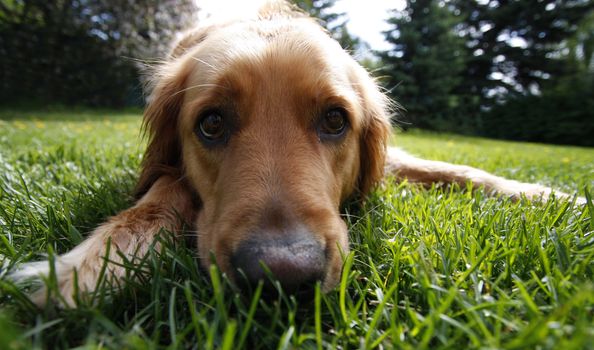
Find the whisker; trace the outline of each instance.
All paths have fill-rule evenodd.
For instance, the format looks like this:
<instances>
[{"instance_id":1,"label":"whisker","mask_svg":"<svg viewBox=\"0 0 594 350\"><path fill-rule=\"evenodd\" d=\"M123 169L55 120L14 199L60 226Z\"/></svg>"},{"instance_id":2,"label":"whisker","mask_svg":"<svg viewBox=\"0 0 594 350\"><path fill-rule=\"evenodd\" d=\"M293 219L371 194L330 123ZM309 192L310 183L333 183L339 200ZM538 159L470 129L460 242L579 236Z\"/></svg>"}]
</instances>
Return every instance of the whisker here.
<instances>
[{"instance_id":1,"label":"whisker","mask_svg":"<svg viewBox=\"0 0 594 350\"><path fill-rule=\"evenodd\" d=\"M197 231L192 232L184 231L184 234L182 234L186 237L198 237L204 235L199 232Z\"/></svg>"},{"instance_id":2,"label":"whisker","mask_svg":"<svg viewBox=\"0 0 594 350\"><path fill-rule=\"evenodd\" d=\"M179 94L193 89L196 88L206 87L217 88L228 90L230 89L226 87L218 84L210 83L206 83L204 84L199 84L190 86L180 90L171 95L171 97L175 96Z\"/></svg>"},{"instance_id":3,"label":"whisker","mask_svg":"<svg viewBox=\"0 0 594 350\"><path fill-rule=\"evenodd\" d=\"M205 65L210 68L211 68L216 71L220 70L219 69L219 68L203 60L196 57L192 57L192 59Z\"/></svg>"}]
</instances>

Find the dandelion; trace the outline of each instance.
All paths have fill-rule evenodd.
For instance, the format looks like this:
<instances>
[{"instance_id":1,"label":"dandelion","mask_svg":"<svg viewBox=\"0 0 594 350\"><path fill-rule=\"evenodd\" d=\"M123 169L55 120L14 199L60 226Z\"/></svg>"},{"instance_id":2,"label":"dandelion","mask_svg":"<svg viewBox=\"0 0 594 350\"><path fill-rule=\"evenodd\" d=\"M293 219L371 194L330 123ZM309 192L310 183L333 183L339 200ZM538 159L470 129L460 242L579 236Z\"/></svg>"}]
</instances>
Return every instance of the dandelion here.
<instances>
[{"instance_id":1,"label":"dandelion","mask_svg":"<svg viewBox=\"0 0 594 350\"><path fill-rule=\"evenodd\" d=\"M27 128L27 125L24 123L20 121L14 121L13 123L15 127L21 130L23 130Z\"/></svg>"}]
</instances>

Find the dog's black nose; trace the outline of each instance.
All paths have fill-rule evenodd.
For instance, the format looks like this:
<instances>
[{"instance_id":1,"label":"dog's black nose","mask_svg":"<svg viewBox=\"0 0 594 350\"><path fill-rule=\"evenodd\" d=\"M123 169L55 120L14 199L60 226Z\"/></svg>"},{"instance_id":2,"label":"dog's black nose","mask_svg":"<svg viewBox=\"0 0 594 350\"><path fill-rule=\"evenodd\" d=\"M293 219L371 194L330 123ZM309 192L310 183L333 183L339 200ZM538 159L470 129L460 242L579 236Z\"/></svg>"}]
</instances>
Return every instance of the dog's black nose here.
<instances>
[{"instance_id":1,"label":"dog's black nose","mask_svg":"<svg viewBox=\"0 0 594 350\"><path fill-rule=\"evenodd\" d=\"M279 238L253 239L243 242L231 257L231 262L236 271L236 279L239 284L247 282L253 287L262 279L266 288L271 289L272 285L266 269L270 271L274 280L279 280L284 292L298 294L313 292L315 283L324 279L326 261L324 251L318 242L311 238L301 236L301 238Z\"/></svg>"}]
</instances>

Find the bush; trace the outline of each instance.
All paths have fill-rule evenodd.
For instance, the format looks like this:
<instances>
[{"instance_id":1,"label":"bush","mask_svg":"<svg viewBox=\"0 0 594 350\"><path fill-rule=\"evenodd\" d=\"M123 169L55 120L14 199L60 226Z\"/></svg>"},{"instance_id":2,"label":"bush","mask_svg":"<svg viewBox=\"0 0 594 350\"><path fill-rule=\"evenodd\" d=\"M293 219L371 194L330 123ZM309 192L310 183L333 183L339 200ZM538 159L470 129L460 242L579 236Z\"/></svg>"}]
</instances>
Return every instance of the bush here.
<instances>
[{"instance_id":1,"label":"bush","mask_svg":"<svg viewBox=\"0 0 594 350\"><path fill-rule=\"evenodd\" d=\"M530 96L512 99L505 104L497 107L484 115L483 120L483 126L481 132L484 136L514 140L529 141L586 146L594 146L594 74L586 74L580 77L575 76L560 83L545 92L540 96Z\"/></svg>"},{"instance_id":2,"label":"bush","mask_svg":"<svg viewBox=\"0 0 594 350\"><path fill-rule=\"evenodd\" d=\"M29 25L5 26L0 27L0 73L1 77L0 90L0 102L13 104L22 100L43 103L59 103L81 105L118 107L129 103L129 96L135 85L139 84L137 70L132 63L117 56L107 42L95 36L91 36L82 29L48 33L45 28Z\"/></svg>"}]
</instances>

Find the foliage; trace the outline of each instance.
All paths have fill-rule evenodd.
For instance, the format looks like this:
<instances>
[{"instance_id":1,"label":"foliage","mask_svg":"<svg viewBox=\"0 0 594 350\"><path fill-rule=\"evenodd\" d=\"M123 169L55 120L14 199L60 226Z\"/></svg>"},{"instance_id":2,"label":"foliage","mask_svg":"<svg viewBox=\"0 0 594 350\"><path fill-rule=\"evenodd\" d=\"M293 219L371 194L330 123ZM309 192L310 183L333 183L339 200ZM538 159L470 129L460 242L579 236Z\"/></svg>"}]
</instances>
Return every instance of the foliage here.
<instances>
[{"instance_id":1,"label":"foliage","mask_svg":"<svg viewBox=\"0 0 594 350\"><path fill-rule=\"evenodd\" d=\"M387 67L387 87L407 110L414 127L461 132L513 139L576 144L592 144L582 139L591 129L591 123L594 113L590 106L592 93L590 79L594 66L592 52L594 33L594 2L582 0L546 0L535 2L517 0L459 1L409 0L403 14L395 13L390 22L394 28L386 33L386 39L394 44L393 49L381 54Z\"/></svg>"},{"instance_id":2,"label":"foliage","mask_svg":"<svg viewBox=\"0 0 594 350\"><path fill-rule=\"evenodd\" d=\"M575 35L580 23L594 8L594 2L579 0L548 0L532 2L518 0L506 1L493 0L477 1L453 0L450 4L451 10L459 16L459 23L455 28L466 40L466 44L470 54L463 77L464 85L460 88L468 94L479 94L483 97L479 107L490 106L509 97L533 94L549 80L565 75L563 50L567 40Z\"/></svg>"},{"instance_id":3,"label":"foliage","mask_svg":"<svg viewBox=\"0 0 594 350\"><path fill-rule=\"evenodd\" d=\"M1 111L0 123L0 347L9 349L74 348L144 349L179 348L261 349L316 348L480 349L491 348L590 349L594 325L594 246L592 238L594 207L577 208L564 201L552 200L544 203L512 202L504 198L487 198L482 191L470 192L453 187L424 189L408 184L385 184L363 207L352 207L343 215L351 230L352 255L348 255L340 285L328 294L316 293L310 303L283 294L273 299L260 298L260 291L238 291L215 269L200 271L191 241L173 241L165 235L161 238L162 253L152 252L135 266L126 263L130 273L128 287L115 296L105 285L93 299L82 299L77 309L58 309L54 304L40 310L28 303L24 294L4 277L15 262L45 258L47 253L62 253L81 241L84 234L111 215L131 204L130 194L143 145L138 139L139 113L115 113L107 111ZM524 181L538 181L571 192L592 186L593 150L585 149L502 142L447 135L411 132L396 136L395 141L416 154L440 160L471 164Z\"/></svg>"},{"instance_id":4,"label":"foliage","mask_svg":"<svg viewBox=\"0 0 594 350\"><path fill-rule=\"evenodd\" d=\"M570 37L564 45L565 54L561 59L557 59L560 73L554 78L541 82L542 90L540 94L533 94L526 96L515 96L505 103L495 106L492 110L485 114L484 120L483 135L517 140L540 141L587 146L594 146L594 126L592 122L594 114L594 11L579 24L574 36ZM519 115L522 123L517 123ZM513 124L513 128L508 127Z\"/></svg>"},{"instance_id":5,"label":"foliage","mask_svg":"<svg viewBox=\"0 0 594 350\"><path fill-rule=\"evenodd\" d=\"M530 96L519 98L513 98L503 105L494 108L485 114L483 134L487 136L507 139L529 141L543 141L560 144L571 144L594 147L594 125L593 121L594 101L594 72L581 75L564 78L553 87L546 90L539 96Z\"/></svg>"},{"instance_id":6,"label":"foliage","mask_svg":"<svg viewBox=\"0 0 594 350\"><path fill-rule=\"evenodd\" d=\"M387 41L393 45L393 49L380 55L384 64L382 72L386 77L386 83L391 93L398 100L403 102L406 110L407 121L416 127L428 129L444 129L444 123L453 118L461 101L454 90L462 83L460 77L464 68L464 42L454 33L453 28L455 23L448 9L437 0L409 0L404 11L394 11L394 17L388 20L393 29L385 33Z\"/></svg>"},{"instance_id":7,"label":"foliage","mask_svg":"<svg viewBox=\"0 0 594 350\"><path fill-rule=\"evenodd\" d=\"M51 1L23 0L23 1L0 1L0 103L11 103L20 100L86 105L113 106L143 102L133 100L141 97L138 59L151 60L162 58L175 33L185 27L195 19L195 6L192 0L175 1L139 0L116 1L96 0L67 0Z\"/></svg>"}]
</instances>

